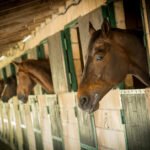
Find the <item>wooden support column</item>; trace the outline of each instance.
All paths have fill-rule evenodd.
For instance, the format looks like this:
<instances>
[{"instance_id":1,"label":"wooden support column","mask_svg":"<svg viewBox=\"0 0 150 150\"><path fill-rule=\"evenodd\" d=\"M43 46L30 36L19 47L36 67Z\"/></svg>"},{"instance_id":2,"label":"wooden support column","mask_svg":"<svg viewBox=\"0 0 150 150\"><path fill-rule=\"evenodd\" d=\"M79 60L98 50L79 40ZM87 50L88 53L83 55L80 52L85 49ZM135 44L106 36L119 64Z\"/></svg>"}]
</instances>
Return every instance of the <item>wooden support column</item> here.
<instances>
[{"instance_id":1,"label":"wooden support column","mask_svg":"<svg viewBox=\"0 0 150 150\"><path fill-rule=\"evenodd\" d=\"M51 67L52 77L54 88L55 93L67 92L68 90L68 82L66 74L67 73L66 70L64 55L64 50L62 45L62 41L61 32L59 32L57 33L52 36L48 38L49 52L50 65Z\"/></svg>"},{"instance_id":2,"label":"wooden support column","mask_svg":"<svg viewBox=\"0 0 150 150\"><path fill-rule=\"evenodd\" d=\"M149 68L149 75L150 73L150 28L149 24L150 20L148 16L149 16L150 12L149 13L147 6L148 8L148 2L150 1L142 0L141 1L142 7L141 11L142 11L143 20L143 24L145 31L146 38L147 50L147 56ZM146 3L147 1L147 5Z\"/></svg>"}]
</instances>

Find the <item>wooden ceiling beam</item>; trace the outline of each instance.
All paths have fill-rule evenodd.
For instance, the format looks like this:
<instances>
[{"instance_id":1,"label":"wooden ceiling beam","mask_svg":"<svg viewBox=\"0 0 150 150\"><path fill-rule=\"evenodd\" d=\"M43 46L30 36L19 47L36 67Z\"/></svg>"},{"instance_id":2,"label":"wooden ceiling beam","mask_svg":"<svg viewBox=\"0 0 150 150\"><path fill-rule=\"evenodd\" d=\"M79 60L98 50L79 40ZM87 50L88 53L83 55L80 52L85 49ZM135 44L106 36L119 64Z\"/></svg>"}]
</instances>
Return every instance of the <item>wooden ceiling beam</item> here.
<instances>
[{"instance_id":1,"label":"wooden ceiling beam","mask_svg":"<svg viewBox=\"0 0 150 150\"><path fill-rule=\"evenodd\" d=\"M28 2L26 5L15 7L17 8L11 8L7 10L4 10L6 11L0 9L0 16L5 16L6 14L6 16L15 14L15 15L21 12L25 12L24 13L31 10L31 12L33 7L33 9L35 8L36 10L36 7L42 7L48 5L46 6L50 6L50 7L55 9L55 8L60 6L64 4L65 4L64 1L64 0L57 2L57 1L52 3L51 1L45 2L46 3L41 3L40 0L36 0Z\"/></svg>"},{"instance_id":2,"label":"wooden ceiling beam","mask_svg":"<svg viewBox=\"0 0 150 150\"><path fill-rule=\"evenodd\" d=\"M23 9L28 7L32 5L32 6L35 5L35 4L40 2L40 0L26 0L28 1L21 2L17 4L14 5L13 3L8 3L7 5L3 5L1 6L0 4L0 9L1 7L0 12L0 16L1 14L4 15L8 13L10 13L16 11L16 9L20 10L18 9Z\"/></svg>"},{"instance_id":3,"label":"wooden ceiling beam","mask_svg":"<svg viewBox=\"0 0 150 150\"><path fill-rule=\"evenodd\" d=\"M9 33L4 36L3 35L1 39L0 37L0 41L1 41L5 42L6 40L11 39L18 37L24 37L26 35L31 33L32 32L26 29L21 29L14 32L10 33ZM17 35L17 36L16 37L16 35Z\"/></svg>"},{"instance_id":4,"label":"wooden ceiling beam","mask_svg":"<svg viewBox=\"0 0 150 150\"><path fill-rule=\"evenodd\" d=\"M9 49L13 46L17 44L18 42L22 41L24 37L30 34L31 34L31 32L35 30L36 27L42 25L40 24L46 20L46 18L51 18L52 15L57 13L60 6L63 6L67 0L48 0L46 2L41 3L42 0L21 0L16 0L16 5L12 6L11 8L7 7L1 9L2 5L0 4L0 48L0 52L4 50L8 50ZM11 3L12 0L7 0ZM44 1L46 1L47 0L43 0ZM8 5L10 4L8 3L7 3ZM1 4L1 0L0 1Z\"/></svg>"},{"instance_id":5,"label":"wooden ceiling beam","mask_svg":"<svg viewBox=\"0 0 150 150\"><path fill-rule=\"evenodd\" d=\"M37 14L33 14L28 17L23 17L19 18L14 21L13 20L9 20L9 22L2 22L0 25L0 30L4 30L2 31L5 32L9 29L10 30L13 30L13 28L24 26L28 25L28 23L33 22L33 23L40 18L45 18L49 16L49 17L54 13L58 12L58 10L52 11L44 9L44 11L40 12L41 11L37 12L35 13ZM11 26L11 29L10 28Z\"/></svg>"},{"instance_id":6,"label":"wooden ceiling beam","mask_svg":"<svg viewBox=\"0 0 150 150\"><path fill-rule=\"evenodd\" d=\"M17 12L12 15L10 14L11 15L7 14L6 16L0 16L1 23L2 22L16 21L16 19L20 19L18 18L22 19L20 18L25 17L36 14L37 12L38 14L40 10L42 14L42 11L52 11L51 7L49 5L45 5L41 6L38 5L37 7L33 7L29 9L28 9L25 11L21 11Z\"/></svg>"}]
</instances>

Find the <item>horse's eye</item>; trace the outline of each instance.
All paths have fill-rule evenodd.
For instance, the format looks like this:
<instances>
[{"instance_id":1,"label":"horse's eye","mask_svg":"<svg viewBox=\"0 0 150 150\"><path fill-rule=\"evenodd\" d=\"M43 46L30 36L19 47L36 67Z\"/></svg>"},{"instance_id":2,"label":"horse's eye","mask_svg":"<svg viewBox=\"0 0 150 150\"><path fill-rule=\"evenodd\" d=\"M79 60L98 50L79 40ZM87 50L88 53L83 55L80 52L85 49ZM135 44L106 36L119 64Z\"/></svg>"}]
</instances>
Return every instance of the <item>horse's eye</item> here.
<instances>
[{"instance_id":1,"label":"horse's eye","mask_svg":"<svg viewBox=\"0 0 150 150\"><path fill-rule=\"evenodd\" d=\"M104 56L100 55L96 55L96 61L100 61L103 60Z\"/></svg>"}]
</instances>

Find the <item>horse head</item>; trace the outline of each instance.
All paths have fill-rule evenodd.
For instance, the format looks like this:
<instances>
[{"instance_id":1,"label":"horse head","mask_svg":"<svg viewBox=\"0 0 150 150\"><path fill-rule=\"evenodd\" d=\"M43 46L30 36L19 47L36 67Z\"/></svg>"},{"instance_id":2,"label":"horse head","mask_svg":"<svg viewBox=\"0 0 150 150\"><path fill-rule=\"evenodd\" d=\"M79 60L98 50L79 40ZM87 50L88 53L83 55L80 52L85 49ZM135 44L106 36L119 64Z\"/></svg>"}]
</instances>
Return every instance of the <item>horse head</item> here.
<instances>
[{"instance_id":1,"label":"horse head","mask_svg":"<svg viewBox=\"0 0 150 150\"><path fill-rule=\"evenodd\" d=\"M12 63L16 65L18 69L17 78L18 82L17 93L18 99L23 100L21 101L26 102L28 98L28 96L31 92L33 88L37 83L41 85L43 89L47 91L47 92L51 94L54 93L52 81L50 68L49 65L49 61L47 60L34 60L31 59L24 61L20 63L14 62Z\"/></svg>"},{"instance_id":2,"label":"horse head","mask_svg":"<svg viewBox=\"0 0 150 150\"><path fill-rule=\"evenodd\" d=\"M8 102L9 99L16 95L17 84L16 77L14 76L12 76L8 78L7 79L5 82L3 90L1 94L1 98L3 102Z\"/></svg>"},{"instance_id":3,"label":"horse head","mask_svg":"<svg viewBox=\"0 0 150 150\"><path fill-rule=\"evenodd\" d=\"M36 84L31 78L29 73L27 73L25 69L23 67L22 63L14 62L13 63L18 69L18 71L16 75L18 83L17 88L17 95L18 99L25 103L27 102L28 98L28 97Z\"/></svg>"},{"instance_id":4,"label":"horse head","mask_svg":"<svg viewBox=\"0 0 150 150\"><path fill-rule=\"evenodd\" d=\"M120 29L111 29L109 22L105 19L101 26L101 30L95 30L91 23L89 25L89 30L91 37L88 47L88 55L83 73L82 79L78 89L78 99L79 107L84 110L90 113L96 111L99 107L99 102L104 96L107 92L119 83L124 80L127 74L132 74L142 81L145 85L149 86L150 82L148 74L147 64L145 56L143 50L143 46L136 35L133 34Z\"/></svg>"}]
</instances>

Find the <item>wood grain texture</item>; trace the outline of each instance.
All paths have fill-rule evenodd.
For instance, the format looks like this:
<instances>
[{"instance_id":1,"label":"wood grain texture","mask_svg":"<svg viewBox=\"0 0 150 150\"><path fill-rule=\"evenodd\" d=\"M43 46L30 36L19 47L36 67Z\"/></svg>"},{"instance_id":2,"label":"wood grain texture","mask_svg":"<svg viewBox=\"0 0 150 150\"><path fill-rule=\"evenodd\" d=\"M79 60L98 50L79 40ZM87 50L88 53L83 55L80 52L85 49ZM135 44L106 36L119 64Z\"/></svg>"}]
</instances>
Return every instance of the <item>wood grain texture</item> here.
<instances>
[{"instance_id":1,"label":"wood grain texture","mask_svg":"<svg viewBox=\"0 0 150 150\"><path fill-rule=\"evenodd\" d=\"M66 71L64 58L64 54L63 50L64 52L62 45L61 32L59 32L57 33L49 38L48 37L49 53L49 58L51 66L52 78L54 87L54 91L57 93L65 92L68 91L68 84L67 82Z\"/></svg>"}]
</instances>

